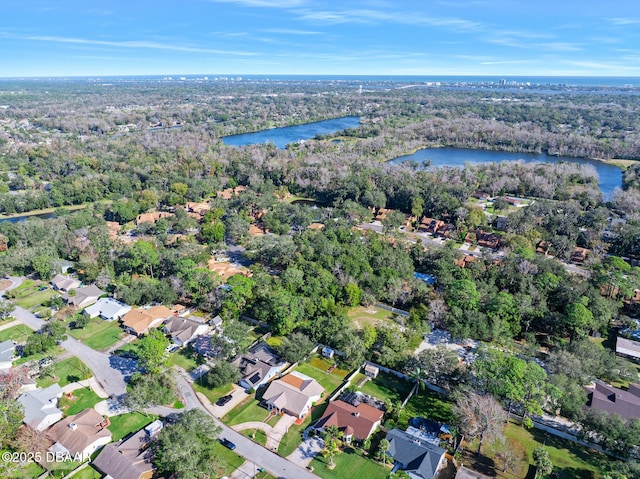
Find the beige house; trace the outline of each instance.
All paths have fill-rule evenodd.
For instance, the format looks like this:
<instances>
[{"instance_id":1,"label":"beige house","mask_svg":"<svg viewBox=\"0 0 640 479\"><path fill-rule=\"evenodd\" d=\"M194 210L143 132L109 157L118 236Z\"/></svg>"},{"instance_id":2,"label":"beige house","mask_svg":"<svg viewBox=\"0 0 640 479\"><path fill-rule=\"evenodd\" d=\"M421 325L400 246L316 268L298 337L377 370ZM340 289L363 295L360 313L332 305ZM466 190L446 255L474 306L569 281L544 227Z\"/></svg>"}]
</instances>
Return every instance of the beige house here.
<instances>
[{"instance_id":1,"label":"beige house","mask_svg":"<svg viewBox=\"0 0 640 479\"><path fill-rule=\"evenodd\" d=\"M310 410L313 404L320 399L324 392L323 388L316 380L295 371L287 375L270 383L263 396L263 401L266 403L269 410L274 410L279 413L285 413L302 419Z\"/></svg>"},{"instance_id":2,"label":"beige house","mask_svg":"<svg viewBox=\"0 0 640 479\"><path fill-rule=\"evenodd\" d=\"M49 449L51 452L65 455L69 454L75 456L80 454L85 458L89 456L101 446L108 444L112 439L111 433L107 427L110 424L108 418L105 418L94 409L90 408L85 410L78 414L66 418L53 425L50 429L47 435L54 443Z\"/></svg>"},{"instance_id":3,"label":"beige house","mask_svg":"<svg viewBox=\"0 0 640 479\"><path fill-rule=\"evenodd\" d=\"M122 324L125 330L130 333L139 336L148 333L150 329L160 326L165 320L173 316L173 312L168 308L162 305L158 305L147 309L142 308L138 308L130 311L122 317Z\"/></svg>"},{"instance_id":4,"label":"beige house","mask_svg":"<svg viewBox=\"0 0 640 479\"><path fill-rule=\"evenodd\" d=\"M139 431L128 439L109 444L104 448L93 462L93 466L102 472L108 477L120 479L151 479L154 472L154 468L152 462L153 452L150 446L152 437L147 427Z\"/></svg>"}]
</instances>

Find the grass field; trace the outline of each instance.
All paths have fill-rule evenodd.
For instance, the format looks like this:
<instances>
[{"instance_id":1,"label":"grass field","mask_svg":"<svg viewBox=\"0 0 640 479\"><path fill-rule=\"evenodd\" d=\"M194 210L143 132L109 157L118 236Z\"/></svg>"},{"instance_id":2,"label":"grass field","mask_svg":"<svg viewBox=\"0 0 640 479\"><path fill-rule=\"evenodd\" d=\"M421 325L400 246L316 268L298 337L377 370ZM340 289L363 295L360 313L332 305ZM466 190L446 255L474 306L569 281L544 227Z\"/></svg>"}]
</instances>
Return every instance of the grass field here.
<instances>
[{"instance_id":1,"label":"grass field","mask_svg":"<svg viewBox=\"0 0 640 479\"><path fill-rule=\"evenodd\" d=\"M233 390L233 386L231 385L222 386L218 388L210 389L196 383L193 383L193 389L197 392L204 394L209 400L213 405L219 399L223 396L229 394Z\"/></svg>"},{"instance_id":2,"label":"grass field","mask_svg":"<svg viewBox=\"0 0 640 479\"><path fill-rule=\"evenodd\" d=\"M337 374L328 373L324 366L330 364L323 360L322 361L323 370L313 365L320 363L312 358L311 362L300 364L295 370L317 380L320 385L325 389L324 397L328 397L334 391L343 383L342 371Z\"/></svg>"},{"instance_id":3,"label":"grass field","mask_svg":"<svg viewBox=\"0 0 640 479\"><path fill-rule=\"evenodd\" d=\"M384 309L373 306L365 307L360 305L359 307L352 309L348 312L348 316L352 319L353 323L356 328L362 328L365 324L369 324L373 326L376 326L384 324L388 322L393 322L392 317L394 313L391 312Z\"/></svg>"},{"instance_id":4,"label":"grass field","mask_svg":"<svg viewBox=\"0 0 640 479\"><path fill-rule=\"evenodd\" d=\"M91 466L89 465L76 472L72 477L74 479L100 479L103 475Z\"/></svg>"},{"instance_id":5,"label":"grass field","mask_svg":"<svg viewBox=\"0 0 640 479\"><path fill-rule=\"evenodd\" d=\"M254 421L262 422L271 414L268 410L258 405L258 401L252 397L249 397L233 409L226 415L222 419L224 423L230 426L247 422Z\"/></svg>"},{"instance_id":6,"label":"grass field","mask_svg":"<svg viewBox=\"0 0 640 479\"><path fill-rule=\"evenodd\" d=\"M54 296L58 296L57 292L51 289L46 289L42 291L36 291L30 294L17 298L14 300L16 304L24 308L29 310L37 306L41 306L45 302Z\"/></svg>"},{"instance_id":7,"label":"grass field","mask_svg":"<svg viewBox=\"0 0 640 479\"><path fill-rule=\"evenodd\" d=\"M504 446L498 442L487 446L483 445L482 455L479 457L475 454L477 443L471 443L465 452L463 461L471 467L481 472L497 475L501 479L516 479L520 478L533 479L535 474L533 455L534 448L544 445L554 466L553 478L562 479L601 479L607 470L616 470L615 462L603 454L535 429L527 430L516 424L508 424L505 429L505 436L508 444L521 458L513 471L502 472L502 462L496 455Z\"/></svg>"},{"instance_id":8,"label":"grass field","mask_svg":"<svg viewBox=\"0 0 640 479\"><path fill-rule=\"evenodd\" d=\"M242 431L242 434L248 437L263 446L266 444L267 437L265 432L259 429L250 429Z\"/></svg>"},{"instance_id":9,"label":"grass field","mask_svg":"<svg viewBox=\"0 0 640 479\"><path fill-rule=\"evenodd\" d=\"M81 360L76 357L71 357L60 361L53 364L53 377L49 376L42 376L36 380L38 387L47 387L57 382L62 388L68 384L82 380L87 379L92 376L92 372Z\"/></svg>"},{"instance_id":10,"label":"grass field","mask_svg":"<svg viewBox=\"0 0 640 479\"><path fill-rule=\"evenodd\" d=\"M137 431L146 426L158 418L154 415L147 415L136 412L133 412L115 416L110 418L111 423L108 428L111 432L113 437L113 441L117 441L131 433Z\"/></svg>"},{"instance_id":11,"label":"grass field","mask_svg":"<svg viewBox=\"0 0 640 479\"><path fill-rule=\"evenodd\" d=\"M312 408L311 413L307 415L307 416L301 425L297 426L295 424L289 427L289 431L285 435L280 443L277 451L279 455L285 457L292 453L302 442L303 438L302 433L310 424L321 418L325 411L328 403L324 403Z\"/></svg>"},{"instance_id":12,"label":"grass field","mask_svg":"<svg viewBox=\"0 0 640 479\"><path fill-rule=\"evenodd\" d=\"M30 462L24 466L18 465L9 472L3 470L2 473L4 474L6 473L5 479L12 479L35 478L39 477L40 475L44 473L44 469L35 462Z\"/></svg>"},{"instance_id":13,"label":"grass field","mask_svg":"<svg viewBox=\"0 0 640 479\"><path fill-rule=\"evenodd\" d=\"M382 400L386 400L388 399L394 402L400 401L401 402L405 399L413 386L411 382L404 380L393 375L381 372L375 379L367 381L363 387L360 390L364 393Z\"/></svg>"},{"instance_id":14,"label":"grass field","mask_svg":"<svg viewBox=\"0 0 640 479\"><path fill-rule=\"evenodd\" d=\"M86 327L82 329L70 329L69 334L73 337L81 341L88 346L97 350L105 350L119 341L124 334L124 332L116 321L111 322L103 320L97 317L90 319Z\"/></svg>"},{"instance_id":15,"label":"grass field","mask_svg":"<svg viewBox=\"0 0 640 479\"><path fill-rule=\"evenodd\" d=\"M18 366L28 362L37 361L45 357L52 357L54 358L59 355L63 352L63 348L60 346L56 346L48 351L29 356L20 358L14 361L14 366Z\"/></svg>"},{"instance_id":16,"label":"grass field","mask_svg":"<svg viewBox=\"0 0 640 479\"><path fill-rule=\"evenodd\" d=\"M70 397L65 394L59 401L59 408L68 416L77 414L86 409L91 408L103 399L98 396L89 388L81 388L70 393L72 397Z\"/></svg>"},{"instance_id":17,"label":"grass field","mask_svg":"<svg viewBox=\"0 0 640 479\"><path fill-rule=\"evenodd\" d=\"M390 467L386 467L370 458L362 456L360 452L352 448L348 447L340 454L334 456L335 469L330 469L327 467L329 463L329 459L319 455L314 458L310 465L314 468L313 473L325 479L341 479L345 478L354 479L386 479L391 471Z\"/></svg>"},{"instance_id":18,"label":"grass field","mask_svg":"<svg viewBox=\"0 0 640 479\"><path fill-rule=\"evenodd\" d=\"M25 342L28 336L30 336L33 332L32 330L23 324L20 324L0 331L0 342L10 339L15 341L19 343Z\"/></svg>"},{"instance_id":19,"label":"grass field","mask_svg":"<svg viewBox=\"0 0 640 479\"><path fill-rule=\"evenodd\" d=\"M220 477L225 475L228 476L240 466L244 461L246 460L217 442L215 443L214 456L217 461L216 477Z\"/></svg>"},{"instance_id":20,"label":"grass field","mask_svg":"<svg viewBox=\"0 0 640 479\"><path fill-rule=\"evenodd\" d=\"M191 371L197 367L198 365L197 361L188 355L188 353L183 350L179 350L171 355L169 362L169 366L173 366L175 365L180 367L187 371Z\"/></svg>"},{"instance_id":21,"label":"grass field","mask_svg":"<svg viewBox=\"0 0 640 479\"><path fill-rule=\"evenodd\" d=\"M413 417L424 417L438 422L451 423L452 419L452 404L440 397L437 393L428 390L420 391L418 395L413 395L405 407L401 411L397 426L402 429L406 429L409 420Z\"/></svg>"}]
</instances>

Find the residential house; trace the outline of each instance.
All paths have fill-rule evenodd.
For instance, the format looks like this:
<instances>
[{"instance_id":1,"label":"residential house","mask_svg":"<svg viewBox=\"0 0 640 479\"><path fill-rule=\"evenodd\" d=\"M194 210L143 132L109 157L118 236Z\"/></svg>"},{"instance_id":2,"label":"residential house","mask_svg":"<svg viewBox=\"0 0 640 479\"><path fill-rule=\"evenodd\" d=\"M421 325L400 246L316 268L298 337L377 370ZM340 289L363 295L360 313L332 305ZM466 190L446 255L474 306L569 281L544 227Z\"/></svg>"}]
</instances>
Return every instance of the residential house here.
<instances>
[{"instance_id":1,"label":"residential house","mask_svg":"<svg viewBox=\"0 0 640 479\"><path fill-rule=\"evenodd\" d=\"M186 209L188 215L198 220L200 220L204 217L207 212L211 210L211 205L206 202L187 202L185 206L185 211Z\"/></svg>"},{"instance_id":2,"label":"residential house","mask_svg":"<svg viewBox=\"0 0 640 479\"><path fill-rule=\"evenodd\" d=\"M252 347L245 355L233 362L240 368L241 378L238 383L246 389L256 389L265 384L278 374L278 373L286 363L281 360L273 349L266 342L260 342Z\"/></svg>"},{"instance_id":3,"label":"residential house","mask_svg":"<svg viewBox=\"0 0 640 479\"><path fill-rule=\"evenodd\" d=\"M211 319L209 323L214 330L220 330L222 326L223 322L222 318L218 315L215 316L215 317Z\"/></svg>"},{"instance_id":4,"label":"residential house","mask_svg":"<svg viewBox=\"0 0 640 479\"><path fill-rule=\"evenodd\" d=\"M233 197L238 195L246 190L246 186L238 186L234 188L227 188L221 191L217 191L217 196L222 198L226 200L230 200Z\"/></svg>"},{"instance_id":5,"label":"residential house","mask_svg":"<svg viewBox=\"0 0 640 479\"><path fill-rule=\"evenodd\" d=\"M474 260L475 262L475 257L466 254L461 258L454 259L454 264L459 267L464 268L468 267Z\"/></svg>"},{"instance_id":6,"label":"residential house","mask_svg":"<svg viewBox=\"0 0 640 479\"><path fill-rule=\"evenodd\" d=\"M585 387L588 397L586 409L595 409L617 414L628 421L634 418L640 418L640 385L631 383L626 391L621 389L616 388L596 379L594 386Z\"/></svg>"},{"instance_id":7,"label":"residential house","mask_svg":"<svg viewBox=\"0 0 640 479\"><path fill-rule=\"evenodd\" d=\"M476 242L480 246L485 247L491 249L497 249L500 244L502 237L498 234L486 232L480 229L478 229L469 231L465 237L465 242L472 243Z\"/></svg>"},{"instance_id":8,"label":"residential house","mask_svg":"<svg viewBox=\"0 0 640 479\"><path fill-rule=\"evenodd\" d=\"M358 403L357 406L341 400L337 400L330 403L321 419L315 424L314 429L321 430L330 426L336 426L343 434L343 438L345 442L350 443L354 439L363 440L369 437L376 429L380 425L384 412L366 403Z\"/></svg>"},{"instance_id":9,"label":"residential house","mask_svg":"<svg viewBox=\"0 0 640 479\"><path fill-rule=\"evenodd\" d=\"M544 255L547 256L550 254L550 250L552 246L552 243L548 241L542 240L537 244L536 248L536 252Z\"/></svg>"},{"instance_id":10,"label":"residential house","mask_svg":"<svg viewBox=\"0 0 640 479\"><path fill-rule=\"evenodd\" d=\"M152 448L150 447L152 438L157 434L158 430L149 427L158 422L160 425L159 429L162 429L162 424L159 420L155 422L131 436L115 443L106 445L97 457L93 460L92 465L108 477L120 479L151 479L154 472L154 467L152 462L153 456Z\"/></svg>"},{"instance_id":11,"label":"residential house","mask_svg":"<svg viewBox=\"0 0 640 479\"><path fill-rule=\"evenodd\" d=\"M63 416L63 412L57 407L58 401L61 397L63 393L58 383L56 383L44 389L37 389L25 392L17 400L22 404L24 411L24 423L38 431L43 431L55 423L61 420Z\"/></svg>"},{"instance_id":12,"label":"residential house","mask_svg":"<svg viewBox=\"0 0 640 479\"><path fill-rule=\"evenodd\" d=\"M332 359L334 357L335 351L331 348L327 346L324 346L321 351L322 356L328 359Z\"/></svg>"},{"instance_id":13,"label":"residential house","mask_svg":"<svg viewBox=\"0 0 640 479\"><path fill-rule=\"evenodd\" d=\"M75 290L75 294L64 293L62 296L67 302L67 304L80 308L84 308L96 302L101 296L107 294L102 290L93 284L88 286L82 287Z\"/></svg>"},{"instance_id":14,"label":"residential house","mask_svg":"<svg viewBox=\"0 0 640 479\"><path fill-rule=\"evenodd\" d=\"M572 262L581 263L585 261L588 253L589 253L589 250L585 248L577 247L576 247L572 253L570 259Z\"/></svg>"},{"instance_id":15,"label":"residential house","mask_svg":"<svg viewBox=\"0 0 640 479\"><path fill-rule=\"evenodd\" d=\"M150 329L160 326L166 319L173 317L173 314L170 309L162 305L160 305L147 308L137 308L130 311L121 318L123 328L129 333L137 336L141 336L149 332Z\"/></svg>"},{"instance_id":16,"label":"residential house","mask_svg":"<svg viewBox=\"0 0 640 479\"><path fill-rule=\"evenodd\" d=\"M50 282L54 289L64 292L68 292L69 290L78 288L82 283L77 279L59 274L56 274L51 280Z\"/></svg>"},{"instance_id":17,"label":"residential house","mask_svg":"<svg viewBox=\"0 0 640 479\"><path fill-rule=\"evenodd\" d=\"M15 355L15 344L13 340L4 340L0 345L0 370L9 369L12 367L12 363L14 359Z\"/></svg>"},{"instance_id":18,"label":"residential house","mask_svg":"<svg viewBox=\"0 0 640 479\"><path fill-rule=\"evenodd\" d=\"M640 359L640 342L624 338L618 335L616 343L616 354L625 356L636 360Z\"/></svg>"},{"instance_id":19,"label":"residential house","mask_svg":"<svg viewBox=\"0 0 640 479\"><path fill-rule=\"evenodd\" d=\"M452 239L457 238L458 234L458 230L455 225L449 223L445 223L444 225L440 227L436 230L436 234L448 239Z\"/></svg>"},{"instance_id":20,"label":"residential house","mask_svg":"<svg viewBox=\"0 0 640 479\"><path fill-rule=\"evenodd\" d=\"M101 446L108 444L112 439L111 433L107 427L110 423L108 418L104 418L94 408L89 408L76 415L69 416L58 422L51 427L47 435L50 440L55 443L48 450L54 453L67 454L74 456L81 454L85 458L89 456Z\"/></svg>"},{"instance_id":21,"label":"residential house","mask_svg":"<svg viewBox=\"0 0 640 479\"><path fill-rule=\"evenodd\" d=\"M298 418L304 418L310 410L313 404L320 399L324 392L323 388L316 380L298 372L294 371L277 380L272 381L263 395L263 400L266 404L269 410L274 410L279 413L285 413Z\"/></svg>"},{"instance_id":22,"label":"residential house","mask_svg":"<svg viewBox=\"0 0 640 479\"><path fill-rule=\"evenodd\" d=\"M308 224L310 225L306 228L309 229L318 231L325 228L325 225L322 223L312 222L314 223Z\"/></svg>"},{"instance_id":23,"label":"residential house","mask_svg":"<svg viewBox=\"0 0 640 479\"><path fill-rule=\"evenodd\" d=\"M174 216L168 212L153 212L151 213L144 213L137 216L135 222L136 226L137 226L143 223L150 223L154 224L160 219L164 219Z\"/></svg>"},{"instance_id":24,"label":"residential house","mask_svg":"<svg viewBox=\"0 0 640 479\"><path fill-rule=\"evenodd\" d=\"M184 346L196 338L208 332L210 328L206 323L192 319L176 316L172 316L164 325L164 331L170 335L173 343L179 346Z\"/></svg>"},{"instance_id":25,"label":"residential house","mask_svg":"<svg viewBox=\"0 0 640 479\"><path fill-rule=\"evenodd\" d=\"M131 307L112 298L101 298L94 304L85 308L84 313L88 315L91 318L100 317L105 320L110 321L117 320L121 318L131 310Z\"/></svg>"},{"instance_id":26,"label":"residential house","mask_svg":"<svg viewBox=\"0 0 640 479\"><path fill-rule=\"evenodd\" d=\"M418 228L420 232L424 232L432 234L436 234L437 230L445 226L445 222L444 221L426 217L423 217L420 224L419 228Z\"/></svg>"},{"instance_id":27,"label":"residential house","mask_svg":"<svg viewBox=\"0 0 640 479\"><path fill-rule=\"evenodd\" d=\"M394 469L398 469L406 471L412 479L433 479L439 471L446 465L445 460L445 456L446 450L432 443L429 439L418 434L417 429L411 433L397 429L393 429L387 433L386 438L390 442L388 454L394 459L395 465Z\"/></svg>"},{"instance_id":28,"label":"residential house","mask_svg":"<svg viewBox=\"0 0 640 479\"><path fill-rule=\"evenodd\" d=\"M116 240L122 228L122 226L117 222L107 221L106 224L108 232L109 239L113 241L114 240Z\"/></svg>"}]
</instances>

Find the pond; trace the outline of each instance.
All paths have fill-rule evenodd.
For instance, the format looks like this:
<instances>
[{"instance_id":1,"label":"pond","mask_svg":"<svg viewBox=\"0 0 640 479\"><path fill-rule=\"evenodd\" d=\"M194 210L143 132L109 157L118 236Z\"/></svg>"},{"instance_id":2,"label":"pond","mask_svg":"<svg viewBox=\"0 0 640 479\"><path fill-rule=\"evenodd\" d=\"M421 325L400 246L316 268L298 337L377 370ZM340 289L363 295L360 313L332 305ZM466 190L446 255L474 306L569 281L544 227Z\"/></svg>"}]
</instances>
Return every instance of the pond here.
<instances>
[{"instance_id":1,"label":"pond","mask_svg":"<svg viewBox=\"0 0 640 479\"><path fill-rule=\"evenodd\" d=\"M619 167L595 160L580 158L553 156L545 154L506 152L458 148L448 148L428 148L419 150L413 154L394 158L391 162L396 164L409 160L421 163L429 161L431 166L436 167L450 166L463 168L465 163L473 164L520 160L530 163L534 162L551 163L567 162L594 166L599 178L599 187L605 199L612 199L614 188L622 186L622 171Z\"/></svg>"},{"instance_id":2,"label":"pond","mask_svg":"<svg viewBox=\"0 0 640 479\"><path fill-rule=\"evenodd\" d=\"M324 135L331 134L346 129L356 127L360 125L360 117L354 116L345 117L293 126L276 128L243 134L227 136L222 138L223 143L230 146L243 146L255 144L261 144L269 142L274 143L277 148L284 149L288 144L310 139L314 138L318 135Z\"/></svg>"}]
</instances>

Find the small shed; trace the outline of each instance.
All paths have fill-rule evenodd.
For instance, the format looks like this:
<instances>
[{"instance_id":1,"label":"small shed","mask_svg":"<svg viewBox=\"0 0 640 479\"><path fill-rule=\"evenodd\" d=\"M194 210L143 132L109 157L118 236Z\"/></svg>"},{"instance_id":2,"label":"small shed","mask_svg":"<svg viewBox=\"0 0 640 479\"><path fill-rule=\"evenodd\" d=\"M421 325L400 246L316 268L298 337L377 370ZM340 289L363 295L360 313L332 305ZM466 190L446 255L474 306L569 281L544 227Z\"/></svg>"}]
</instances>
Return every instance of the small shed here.
<instances>
[{"instance_id":1,"label":"small shed","mask_svg":"<svg viewBox=\"0 0 640 479\"><path fill-rule=\"evenodd\" d=\"M330 359L334 357L335 351L331 348L326 346L322 348L322 352L321 353L323 357Z\"/></svg>"},{"instance_id":2,"label":"small shed","mask_svg":"<svg viewBox=\"0 0 640 479\"><path fill-rule=\"evenodd\" d=\"M373 365L374 364L366 364L364 370L364 374L368 377L373 379L377 377L380 371L378 367Z\"/></svg>"}]
</instances>

